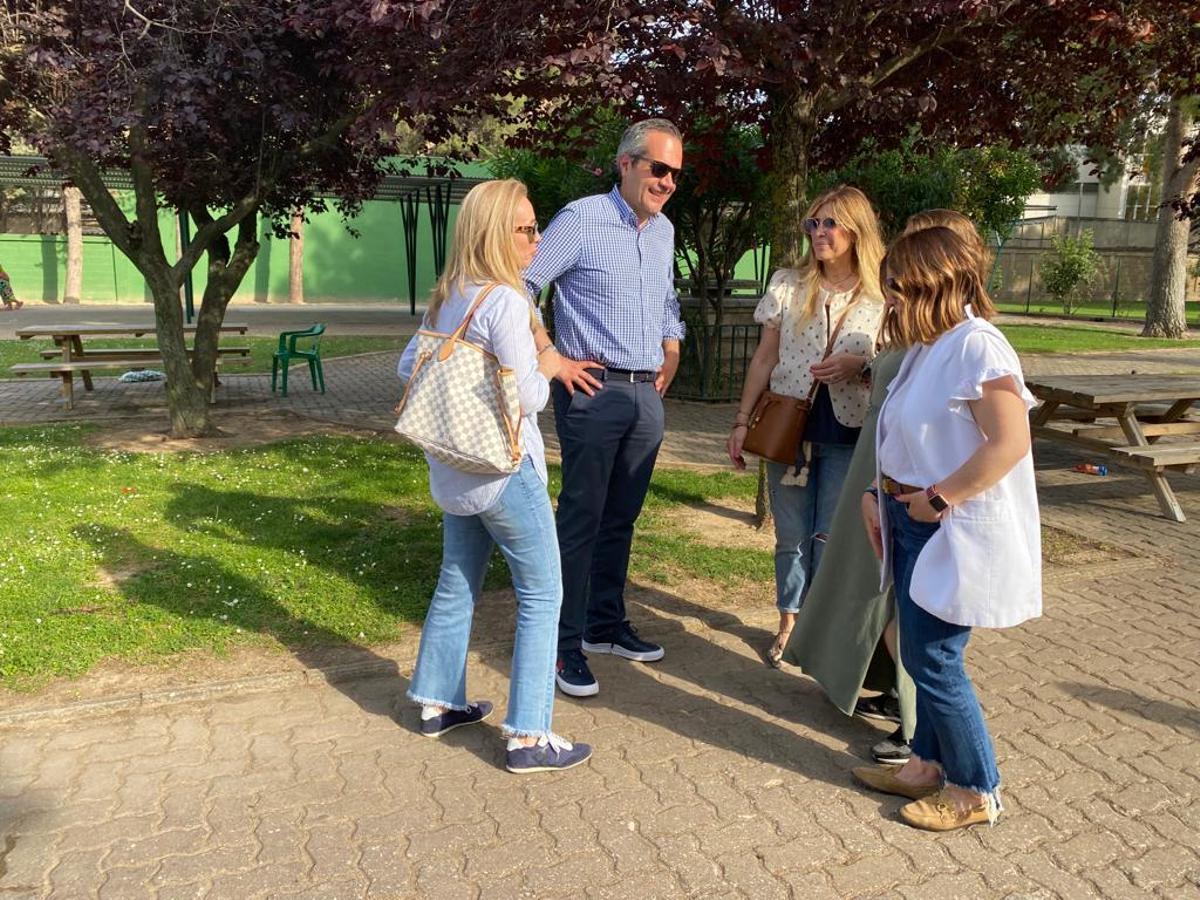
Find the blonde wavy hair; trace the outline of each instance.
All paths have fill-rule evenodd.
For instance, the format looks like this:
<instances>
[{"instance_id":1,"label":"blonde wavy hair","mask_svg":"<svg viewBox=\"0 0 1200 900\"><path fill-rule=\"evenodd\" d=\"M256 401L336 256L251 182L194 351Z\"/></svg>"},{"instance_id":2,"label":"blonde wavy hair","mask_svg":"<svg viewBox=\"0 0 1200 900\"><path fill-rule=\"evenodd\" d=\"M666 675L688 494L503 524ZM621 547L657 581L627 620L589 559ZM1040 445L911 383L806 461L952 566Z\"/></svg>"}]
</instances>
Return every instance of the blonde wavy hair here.
<instances>
[{"instance_id":1,"label":"blonde wavy hair","mask_svg":"<svg viewBox=\"0 0 1200 900\"><path fill-rule=\"evenodd\" d=\"M485 181L473 187L465 197L458 213L444 271L435 286L429 299L426 320L430 327L435 326L441 307L453 291L463 292L468 284L482 284L497 282L512 287L524 295L527 289L522 276L522 264L514 244L514 235L518 206L528 195L526 185L515 179Z\"/></svg>"},{"instance_id":2,"label":"blonde wavy hair","mask_svg":"<svg viewBox=\"0 0 1200 900\"><path fill-rule=\"evenodd\" d=\"M996 310L986 292L977 249L950 227L938 226L903 234L892 244L879 271L889 293L898 296L899 300L885 324L886 339L890 345L909 346L918 343L928 344L966 319L965 305L970 304L976 316L990 320Z\"/></svg>"},{"instance_id":3,"label":"blonde wavy hair","mask_svg":"<svg viewBox=\"0 0 1200 900\"><path fill-rule=\"evenodd\" d=\"M917 231L935 227L946 227L962 238L979 257L980 273L986 286L992 262L991 256L974 223L969 217L955 210L936 208L915 213L906 220L902 235L906 235Z\"/></svg>"},{"instance_id":4,"label":"blonde wavy hair","mask_svg":"<svg viewBox=\"0 0 1200 900\"><path fill-rule=\"evenodd\" d=\"M805 214L805 218L815 217L820 209L828 207L830 216L853 236L852 261L859 279L851 303L856 302L864 296L878 300L883 296L879 280L879 265L885 253L877 215L868 198L860 189L850 185L842 184L822 193L811 204ZM821 278L824 274L823 265L815 256L810 238L799 272L799 279L805 290L805 304L798 321L803 324L818 313Z\"/></svg>"}]
</instances>

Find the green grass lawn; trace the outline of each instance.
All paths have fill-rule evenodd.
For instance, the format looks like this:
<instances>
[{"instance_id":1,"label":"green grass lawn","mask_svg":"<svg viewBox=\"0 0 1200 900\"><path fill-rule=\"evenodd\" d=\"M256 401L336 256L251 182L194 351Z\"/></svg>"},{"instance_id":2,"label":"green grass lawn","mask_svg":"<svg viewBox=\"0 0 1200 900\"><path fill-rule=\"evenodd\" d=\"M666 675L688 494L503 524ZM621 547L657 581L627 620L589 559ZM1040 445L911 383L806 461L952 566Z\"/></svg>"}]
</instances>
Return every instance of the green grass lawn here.
<instances>
[{"instance_id":1,"label":"green grass lawn","mask_svg":"<svg viewBox=\"0 0 1200 900\"><path fill-rule=\"evenodd\" d=\"M1166 339L1142 338L1131 332L1078 324L1004 324L1000 327L1018 353L1062 353L1108 351L1126 351L1200 346L1200 339L1179 341Z\"/></svg>"},{"instance_id":2,"label":"green grass lawn","mask_svg":"<svg viewBox=\"0 0 1200 900\"><path fill-rule=\"evenodd\" d=\"M351 335L327 335L322 338L321 349L322 357L326 358L378 351L401 351L408 338L377 336ZM222 344L226 346L250 347L251 363L230 365L229 372L270 372L272 356L278 346L278 337L253 337L231 334L222 337ZM39 351L56 348L51 339L35 340L0 340L0 377L10 377L10 366L20 363L43 362ZM84 344L85 349L144 347L155 347L157 343L154 338L126 338L87 339ZM301 350L308 346L302 343ZM98 368L96 372L107 371Z\"/></svg>"},{"instance_id":3,"label":"green grass lawn","mask_svg":"<svg viewBox=\"0 0 1200 900\"><path fill-rule=\"evenodd\" d=\"M4 468L0 548L0 688L33 691L54 677L83 675L103 659L142 663L197 649L220 656L241 645L285 650L385 643L416 634L435 584L441 557L441 513L429 498L425 460L410 446L371 436L312 436L259 447L210 453L142 454L96 449L85 442L92 425L0 429L0 463ZM755 476L660 469L655 473L637 531L630 569L632 576L673 591L682 578L703 583L688 598L703 605L721 606L728 590L767 609L774 601L771 541L754 541L744 519L727 525L720 514L696 533L697 506L719 513L751 508L756 489ZM1047 564L1107 550L1075 535L1045 529L1044 553ZM489 589L509 584L508 570L495 553L486 581ZM552 466L550 493L559 493L559 470Z\"/></svg>"},{"instance_id":4,"label":"green grass lawn","mask_svg":"<svg viewBox=\"0 0 1200 900\"><path fill-rule=\"evenodd\" d=\"M1145 319L1146 307L1145 302L1124 302L1117 305L1115 314L1111 303L1091 303L1079 306L1071 312L1073 317L1083 319L1094 318L1127 321L1132 324L1140 324ZM997 306L1001 312L1017 314L1042 314L1060 317L1063 313L1062 305L1046 297L1039 300L1032 300L1027 307L1025 303L999 302ZM1200 304L1191 302L1186 304L1185 315L1189 324L1193 327L1200 327Z\"/></svg>"},{"instance_id":5,"label":"green grass lawn","mask_svg":"<svg viewBox=\"0 0 1200 900\"><path fill-rule=\"evenodd\" d=\"M35 689L54 676L78 676L106 657L140 663L195 648L222 654L237 645L254 644L292 648L349 643L365 645L396 640L422 619L436 578L441 556L441 513L429 498L425 460L408 446L371 437L315 436L261 447L207 454L140 454L93 449L84 442L88 426L0 429L0 462L5 470L0 545L0 685L17 690ZM725 583L751 578L762 582L767 599L773 570L768 552L706 547L662 526L640 528L631 571L660 580L681 573ZM754 478L660 471L655 477L643 525L682 503L753 498ZM496 554L487 584L506 585L508 571Z\"/></svg>"}]
</instances>

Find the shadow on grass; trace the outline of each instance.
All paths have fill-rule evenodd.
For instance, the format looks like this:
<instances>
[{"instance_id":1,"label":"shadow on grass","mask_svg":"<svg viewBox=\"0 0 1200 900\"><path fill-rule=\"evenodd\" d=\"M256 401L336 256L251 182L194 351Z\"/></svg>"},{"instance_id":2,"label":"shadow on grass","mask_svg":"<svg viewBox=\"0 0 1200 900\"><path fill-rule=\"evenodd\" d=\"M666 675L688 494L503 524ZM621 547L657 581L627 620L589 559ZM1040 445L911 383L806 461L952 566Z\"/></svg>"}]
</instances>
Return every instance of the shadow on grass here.
<instances>
[{"instance_id":1,"label":"shadow on grass","mask_svg":"<svg viewBox=\"0 0 1200 900\"><path fill-rule=\"evenodd\" d=\"M440 566L442 541L439 516L429 516L424 509L406 506L401 496L393 507L332 494L285 497L241 491L219 491L202 485L177 484L163 510L166 520L187 531L206 533L250 547L282 550L314 567L332 573L369 591L375 607L413 623L422 621Z\"/></svg>"},{"instance_id":2,"label":"shadow on grass","mask_svg":"<svg viewBox=\"0 0 1200 900\"><path fill-rule=\"evenodd\" d=\"M138 561L148 566L119 583L116 588L128 602L155 606L179 620L210 623L219 618L222 627L269 635L286 647L305 668L321 668L331 663L331 649L346 651L337 654L340 663L352 662L393 683L393 689L384 692L363 690L352 681L329 682L369 714L395 719L407 684L395 663L284 607L251 580L208 555L171 552L144 544L123 528L77 527L74 534L98 550L101 565L116 571ZM218 573L234 604L215 596L183 591L167 573L187 572Z\"/></svg>"}]
</instances>

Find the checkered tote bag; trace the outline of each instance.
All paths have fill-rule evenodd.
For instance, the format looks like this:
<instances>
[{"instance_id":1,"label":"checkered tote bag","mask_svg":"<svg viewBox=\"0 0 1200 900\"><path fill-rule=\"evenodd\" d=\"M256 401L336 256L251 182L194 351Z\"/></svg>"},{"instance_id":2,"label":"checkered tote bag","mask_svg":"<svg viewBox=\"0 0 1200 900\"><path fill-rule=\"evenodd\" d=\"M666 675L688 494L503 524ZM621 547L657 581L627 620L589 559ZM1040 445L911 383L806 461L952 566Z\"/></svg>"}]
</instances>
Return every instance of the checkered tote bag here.
<instances>
[{"instance_id":1,"label":"checkered tote bag","mask_svg":"<svg viewBox=\"0 0 1200 900\"><path fill-rule=\"evenodd\" d=\"M417 332L417 356L413 371L397 409L400 416L394 430L440 462L458 470L481 474L512 474L520 468L521 456L519 394L514 371L501 365L493 353L465 340L465 333L476 310L498 283L482 288L459 326L450 335L423 328Z\"/></svg>"}]
</instances>

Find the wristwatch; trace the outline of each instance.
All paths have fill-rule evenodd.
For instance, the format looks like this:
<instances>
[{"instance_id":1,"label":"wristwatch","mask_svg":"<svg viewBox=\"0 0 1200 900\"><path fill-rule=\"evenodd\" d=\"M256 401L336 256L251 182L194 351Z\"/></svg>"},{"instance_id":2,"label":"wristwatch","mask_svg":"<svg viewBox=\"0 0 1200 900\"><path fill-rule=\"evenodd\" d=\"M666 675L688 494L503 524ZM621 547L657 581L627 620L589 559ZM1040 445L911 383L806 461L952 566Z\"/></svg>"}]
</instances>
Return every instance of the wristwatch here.
<instances>
[{"instance_id":1,"label":"wristwatch","mask_svg":"<svg viewBox=\"0 0 1200 900\"><path fill-rule=\"evenodd\" d=\"M949 509L950 505L939 492L936 485L931 485L925 489L925 494L933 510L940 514Z\"/></svg>"}]
</instances>

